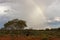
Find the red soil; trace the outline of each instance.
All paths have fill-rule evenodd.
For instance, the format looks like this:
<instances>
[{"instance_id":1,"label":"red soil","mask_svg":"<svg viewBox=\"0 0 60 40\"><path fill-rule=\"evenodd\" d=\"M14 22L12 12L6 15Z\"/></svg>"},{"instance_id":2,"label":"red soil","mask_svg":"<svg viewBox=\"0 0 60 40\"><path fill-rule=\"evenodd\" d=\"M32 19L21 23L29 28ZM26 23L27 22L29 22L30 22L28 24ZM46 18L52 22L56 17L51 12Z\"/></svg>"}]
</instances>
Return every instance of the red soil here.
<instances>
[{"instance_id":1,"label":"red soil","mask_svg":"<svg viewBox=\"0 0 60 40\"><path fill-rule=\"evenodd\" d=\"M36 37L26 36L15 36L7 35L3 35L5 36L0 36L0 40L41 40L41 38L40 37Z\"/></svg>"},{"instance_id":2,"label":"red soil","mask_svg":"<svg viewBox=\"0 0 60 40\"><path fill-rule=\"evenodd\" d=\"M50 38L50 40L60 40L60 38L56 37L52 37L54 38Z\"/></svg>"},{"instance_id":3,"label":"red soil","mask_svg":"<svg viewBox=\"0 0 60 40\"><path fill-rule=\"evenodd\" d=\"M42 40L42 38L40 37L28 36L22 36L18 35L14 36L10 35L3 35L5 36L0 36L0 40ZM60 38L56 37L52 37L54 38L49 38L49 40L60 40Z\"/></svg>"}]
</instances>

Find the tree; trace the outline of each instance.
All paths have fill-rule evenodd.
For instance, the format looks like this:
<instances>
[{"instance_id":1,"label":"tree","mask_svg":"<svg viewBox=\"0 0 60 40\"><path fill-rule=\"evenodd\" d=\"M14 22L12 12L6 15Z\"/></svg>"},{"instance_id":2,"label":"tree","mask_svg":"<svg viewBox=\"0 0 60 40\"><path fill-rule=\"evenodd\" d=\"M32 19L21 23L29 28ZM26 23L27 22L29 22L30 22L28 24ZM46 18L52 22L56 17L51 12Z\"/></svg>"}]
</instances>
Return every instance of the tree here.
<instances>
[{"instance_id":1,"label":"tree","mask_svg":"<svg viewBox=\"0 0 60 40\"><path fill-rule=\"evenodd\" d=\"M47 28L44 30L48 31L51 29Z\"/></svg>"},{"instance_id":2,"label":"tree","mask_svg":"<svg viewBox=\"0 0 60 40\"><path fill-rule=\"evenodd\" d=\"M60 28L56 29L60 31Z\"/></svg>"},{"instance_id":3,"label":"tree","mask_svg":"<svg viewBox=\"0 0 60 40\"><path fill-rule=\"evenodd\" d=\"M10 30L20 30L25 28L23 27L27 27L26 22L27 21L15 19L14 20L8 21L8 22L4 24L4 28Z\"/></svg>"}]
</instances>

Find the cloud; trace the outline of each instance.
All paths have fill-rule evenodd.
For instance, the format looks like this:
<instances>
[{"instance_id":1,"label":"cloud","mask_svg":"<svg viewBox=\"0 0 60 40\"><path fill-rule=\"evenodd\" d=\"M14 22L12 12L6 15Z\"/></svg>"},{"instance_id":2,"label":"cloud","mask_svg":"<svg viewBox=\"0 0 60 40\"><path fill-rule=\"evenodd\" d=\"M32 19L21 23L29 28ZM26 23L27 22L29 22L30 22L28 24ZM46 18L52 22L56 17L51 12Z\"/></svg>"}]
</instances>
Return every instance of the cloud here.
<instances>
[{"instance_id":1,"label":"cloud","mask_svg":"<svg viewBox=\"0 0 60 40\"><path fill-rule=\"evenodd\" d=\"M56 21L60 22L60 17L56 17L55 16L54 21Z\"/></svg>"},{"instance_id":2,"label":"cloud","mask_svg":"<svg viewBox=\"0 0 60 40\"><path fill-rule=\"evenodd\" d=\"M53 18L48 20L48 22L47 22L50 27L52 28L56 28L60 27L60 17L55 17Z\"/></svg>"},{"instance_id":3,"label":"cloud","mask_svg":"<svg viewBox=\"0 0 60 40\"><path fill-rule=\"evenodd\" d=\"M60 16L60 10L59 12L60 8L60 1L58 0L53 1L49 6L48 6L46 11L45 11L47 16L51 18L54 17Z\"/></svg>"},{"instance_id":4,"label":"cloud","mask_svg":"<svg viewBox=\"0 0 60 40\"><path fill-rule=\"evenodd\" d=\"M10 7L9 11L7 11L8 14L5 15L0 15L0 18L1 20L0 20L3 25L6 22L10 20L15 19L15 18L19 18L20 19L26 20L28 22L28 26L30 24L29 29L31 27L31 25L33 25L33 27L32 28L36 29L37 28L37 29L42 29L43 28L44 29L44 28L50 27L50 25L55 25L55 24L58 25L59 23L58 22L56 23L56 21L59 21L60 20L60 18L57 18L57 17L60 17L60 11L59 10L60 10L60 1L59 0L0 0L0 6L9 6ZM48 26L47 26L47 23L44 22L47 21L47 20L45 20L46 18L45 18L45 15L48 17ZM40 6L43 13L43 14L40 13L39 15L37 15L40 12ZM33 20L32 18L34 18ZM35 18L37 18L36 20ZM51 20L50 18L52 18ZM44 15L44 14L46 14ZM37 17L37 16L39 16ZM42 25L44 25L42 26ZM45 26L43 27L43 26ZM38 13L37 13L38 12ZM37 13L37 14L36 14ZM35 15L34 14L35 14ZM43 15L43 16L42 15ZM36 17L35 16L36 16ZM3 19L2 18L3 18ZM35 25L36 24L36 25ZM42 26L42 27L41 26ZM46 27L45 27L46 26Z\"/></svg>"},{"instance_id":5,"label":"cloud","mask_svg":"<svg viewBox=\"0 0 60 40\"><path fill-rule=\"evenodd\" d=\"M0 20L2 23L3 24L10 20L15 19L15 18L22 19L27 21L28 28L33 27L31 28L37 29L41 29L45 28L45 20L46 22L44 14L40 12L42 11L40 8L34 1L30 0L15 0L17 1L13 0L14 1L10 0L10 2L7 1L2 3L2 5L0 2L0 6L9 6L10 7L9 12L8 10L6 15L0 15L1 18L0 19L2 20ZM1 19L2 17L4 19Z\"/></svg>"},{"instance_id":6,"label":"cloud","mask_svg":"<svg viewBox=\"0 0 60 40\"><path fill-rule=\"evenodd\" d=\"M12 2L11 0L0 0L0 5L1 3Z\"/></svg>"},{"instance_id":7,"label":"cloud","mask_svg":"<svg viewBox=\"0 0 60 40\"><path fill-rule=\"evenodd\" d=\"M60 17L55 17L51 19L48 19L47 23L48 21L49 23L52 22L60 22Z\"/></svg>"},{"instance_id":8,"label":"cloud","mask_svg":"<svg viewBox=\"0 0 60 40\"><path fill-rule=\"evenodd\" d=\"M44 12L46 12L46 15L48 19L47 24L48 22L48 26L52 27L50 28L55 28L60 27L60 10L59 12L60 8L60 0L55 0L45 9L48 9Z\"/></svg>"}]
</instances>

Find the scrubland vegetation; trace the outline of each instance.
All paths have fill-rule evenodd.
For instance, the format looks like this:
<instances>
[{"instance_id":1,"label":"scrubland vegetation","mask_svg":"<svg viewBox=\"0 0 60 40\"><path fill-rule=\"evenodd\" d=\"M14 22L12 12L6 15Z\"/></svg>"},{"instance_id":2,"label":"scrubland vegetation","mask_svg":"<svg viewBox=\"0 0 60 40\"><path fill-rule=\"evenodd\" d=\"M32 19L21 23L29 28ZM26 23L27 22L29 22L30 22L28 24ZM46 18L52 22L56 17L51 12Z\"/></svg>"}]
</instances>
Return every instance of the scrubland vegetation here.
<instances>
[{"instance_id":1,"label":"scrubland vegetation","mask_svg":"<svg viewBox=\"0 0 60 40\"><path fill-rule=\"evenodd\" d=\"M41 30L37 30L29 29L25 29L23 28L27 27L26 22L23 20L13 19L15 20L9 21L5 24L4 23L4 28L1 28L0 31L0 40L60 40L60 28L51 29Z\"/></svg>"}]
</instances>

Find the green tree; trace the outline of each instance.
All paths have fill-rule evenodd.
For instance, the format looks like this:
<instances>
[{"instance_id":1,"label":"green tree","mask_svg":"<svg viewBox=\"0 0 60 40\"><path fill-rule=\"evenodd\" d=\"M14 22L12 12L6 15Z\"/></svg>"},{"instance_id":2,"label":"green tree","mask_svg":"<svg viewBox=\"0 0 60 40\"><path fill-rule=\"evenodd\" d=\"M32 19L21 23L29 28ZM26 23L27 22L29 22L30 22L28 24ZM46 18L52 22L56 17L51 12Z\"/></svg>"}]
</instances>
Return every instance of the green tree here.
<instances>
[{"instance_id":1,"label":"green tree","mask_svg":"<svg viewBox=\"0 0 60 40\"><path fill-rule=\"evenodd\" d=\"M25 28L26 26L27 28L26 21L22 20L14 19L15 20L8 21L8 22L4 24L4 28L6 29L13 30L20 30Z\"/></svg>"}]
</instances>

